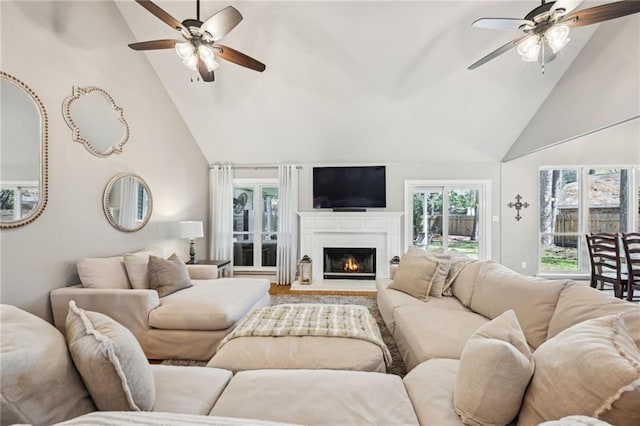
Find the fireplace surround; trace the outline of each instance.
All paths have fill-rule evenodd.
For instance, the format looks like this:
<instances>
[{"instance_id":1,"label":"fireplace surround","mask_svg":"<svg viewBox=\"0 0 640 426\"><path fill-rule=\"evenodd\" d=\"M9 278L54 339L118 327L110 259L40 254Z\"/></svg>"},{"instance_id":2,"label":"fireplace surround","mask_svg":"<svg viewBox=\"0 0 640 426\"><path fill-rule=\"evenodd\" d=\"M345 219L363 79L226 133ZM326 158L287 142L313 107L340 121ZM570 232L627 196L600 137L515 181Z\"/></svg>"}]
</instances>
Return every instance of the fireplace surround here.
<instances>
[{"instance_id":1,"label":"fireplace surround","mask_svg":"<svg viewBox=\"0 0 640 426\"><path fill-rule=\"evenodd\" d=\"M312 273L314 282L324 281L324 248L375 248L375 271L369 279L389 277L389 262L391 258L402 254L402 226L401 219L404 213L398 212L375 211L359 212L338 212L323 211L319 212L300 212L300 256L307 254L312 259L314 266Z\"/></svg>"}]
</instances>

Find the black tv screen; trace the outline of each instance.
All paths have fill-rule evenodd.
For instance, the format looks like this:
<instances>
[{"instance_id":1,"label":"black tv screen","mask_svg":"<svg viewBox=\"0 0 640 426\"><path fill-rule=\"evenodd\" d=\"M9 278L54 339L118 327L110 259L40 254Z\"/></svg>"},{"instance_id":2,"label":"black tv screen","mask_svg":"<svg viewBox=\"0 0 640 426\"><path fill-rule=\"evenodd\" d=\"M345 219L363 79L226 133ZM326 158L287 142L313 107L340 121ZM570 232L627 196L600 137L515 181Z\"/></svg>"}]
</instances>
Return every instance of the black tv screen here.
<instances>
[{"instance_id":1,"label":"black tv screen","mask_svg":"<svg viewBox=\"0 0 640 426\"><path fill-rule=\"evenodd\" d=\"M313 208L320 208L346 209L351 208L375 208L386 207L386 185L385 166L356 166L352 167L313 167Z\"/></svg>"}]
</instances>

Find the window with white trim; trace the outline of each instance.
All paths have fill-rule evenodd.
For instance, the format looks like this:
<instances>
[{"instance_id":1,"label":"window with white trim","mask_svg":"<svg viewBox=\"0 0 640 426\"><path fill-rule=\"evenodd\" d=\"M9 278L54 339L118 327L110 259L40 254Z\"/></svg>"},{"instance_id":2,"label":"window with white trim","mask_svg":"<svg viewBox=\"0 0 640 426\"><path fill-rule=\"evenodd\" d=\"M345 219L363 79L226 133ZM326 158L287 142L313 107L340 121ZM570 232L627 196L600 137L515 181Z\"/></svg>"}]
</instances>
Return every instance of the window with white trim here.
<instances>
[{"instance_id":1,"label":"window with white trim","mask_svg":"<svg viewBox=\"0 0 640 426\"><path fill-rule=\"evenodd\" d=\"M633 167L579 166L569 167L540 167L539 175L539 272L555 274L590 274L589 259L584 234L605 232L605 233L628 232L638 229L638 218L635 212L638 208L638 186Z\"/></svg>"}]
</instances>

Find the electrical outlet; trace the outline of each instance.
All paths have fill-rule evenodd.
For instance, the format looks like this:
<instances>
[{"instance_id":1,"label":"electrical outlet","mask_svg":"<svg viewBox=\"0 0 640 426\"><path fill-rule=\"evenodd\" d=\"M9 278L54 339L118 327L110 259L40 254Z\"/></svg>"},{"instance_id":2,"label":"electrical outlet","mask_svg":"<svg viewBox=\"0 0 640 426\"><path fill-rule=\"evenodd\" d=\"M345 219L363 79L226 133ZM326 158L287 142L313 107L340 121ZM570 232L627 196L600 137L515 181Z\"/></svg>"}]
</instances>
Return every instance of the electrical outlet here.
<instances>
[{"instance_id":1,"label":"electrical outlet","mask_svg":"<svg viewBox=\"0 0 640 426\"><path fill-rule=\"evenodd\" d=\"M527 267L527 263L526 261L522 261L521 263L521 267L522 269L526 269Z\"/></svg>"}]
</instances>

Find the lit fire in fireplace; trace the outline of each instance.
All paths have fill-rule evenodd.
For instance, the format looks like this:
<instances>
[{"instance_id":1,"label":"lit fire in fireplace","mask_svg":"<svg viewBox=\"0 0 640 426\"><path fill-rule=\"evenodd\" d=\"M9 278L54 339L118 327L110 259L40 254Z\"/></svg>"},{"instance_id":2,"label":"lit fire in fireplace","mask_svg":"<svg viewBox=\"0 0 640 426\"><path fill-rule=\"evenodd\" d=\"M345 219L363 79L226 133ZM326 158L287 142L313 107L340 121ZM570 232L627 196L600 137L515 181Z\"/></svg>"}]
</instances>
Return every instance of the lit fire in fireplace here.
<instances>
[{"instance_id":1,"label":"lit fire in fireplace","mask_svg":"<svg viewBox=\"0 0 640 426\"><path fill-rule=\"evenodd\" d=\"M360 266L355 260L353 257L348 257L344 264L343 269L346 272L355 272L359 271L360 267Z\"/></svg>"}]
</instances>

